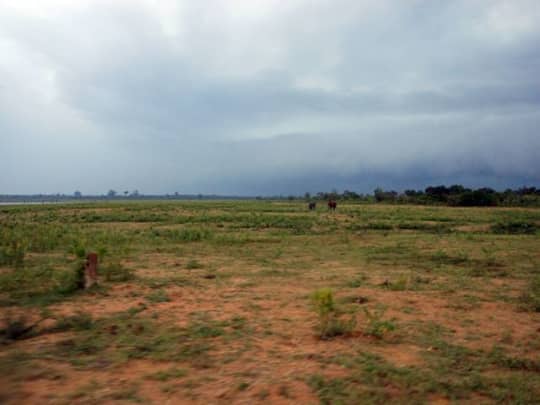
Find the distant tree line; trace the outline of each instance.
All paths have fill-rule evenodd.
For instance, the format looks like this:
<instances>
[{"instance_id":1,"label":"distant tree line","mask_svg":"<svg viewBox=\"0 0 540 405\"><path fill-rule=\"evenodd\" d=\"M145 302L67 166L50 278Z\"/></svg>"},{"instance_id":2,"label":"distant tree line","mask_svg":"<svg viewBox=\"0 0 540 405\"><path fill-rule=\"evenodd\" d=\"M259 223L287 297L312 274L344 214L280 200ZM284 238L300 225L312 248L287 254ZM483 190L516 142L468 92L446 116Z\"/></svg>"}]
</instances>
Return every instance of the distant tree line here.
<instances>
[{"instance_id":1,"label":"distant tree line","mask_svg":"<svg viewBox=\"0 0 540 405\"><path fill-rule=\"evenodd\" d=\"M129 199L146 200L192 200L196 199L215 200L244 200L248 199L267 200L280 200L325 201L329 200L346 201L353 201L361 203L381 203L435 205L462 206L509 206L540 207L540 189L533 187L523 187L515 190L509 189L500 192L490 188L469 189L461 185L443 186L429 186L424 190L407 190L400 192L378 188L371 194L357 193L349 190L312 193L307 192L303 196L293 195L260 196L256 197L192 194L181 194L177 192L163 195L153 195L141 194L138 190L119 192L111 189L106 194L98 195L84 195L78 190L71 195L61 194L9 195L0 195L0 202L32 202L37 203L44 202L117 200Z\"/></svg>"},{"instance_id":2,"label":"distant tree line","mask_svg":"<svg viewBox=\"0 0 540 405\"><path fill-rule=\"evenodd\" d=\"M392 190L385 190L378 188L371 194L360 194L347 190L340 193L336 191L328 192L320 192L313 194L307 193L302 197L306 200L355 200L361 202L369 202L403 204L441 205L460 206L540 206L540 190L535 187L523 187L515 190L509 189L501 192L490 188L471 189L460 185L445 186L429 186L424 190L406 190L402 193Z\"/></svg>"}]
</instances>

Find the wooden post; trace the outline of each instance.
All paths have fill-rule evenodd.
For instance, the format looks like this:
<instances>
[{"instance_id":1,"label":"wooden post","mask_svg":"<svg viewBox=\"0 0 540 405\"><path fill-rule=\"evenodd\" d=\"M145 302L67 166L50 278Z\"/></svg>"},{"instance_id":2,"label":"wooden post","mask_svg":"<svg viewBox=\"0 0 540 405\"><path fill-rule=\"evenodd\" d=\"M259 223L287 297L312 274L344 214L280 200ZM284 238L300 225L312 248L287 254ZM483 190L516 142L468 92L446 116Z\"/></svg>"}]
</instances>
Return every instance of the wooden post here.
<instances>
[{"instance_id":1,"label":"wooden post","mask_svg":"<svg viewBox=\"0 0 540 405\"><path fill-rule=\"evenodd\" d=\"M98 256L96 253L88 253L86 259L84 277L85 281L84 288L86 289L91 287L92 285L97 284L97 278Z\"/></svg>"}]
</instances>

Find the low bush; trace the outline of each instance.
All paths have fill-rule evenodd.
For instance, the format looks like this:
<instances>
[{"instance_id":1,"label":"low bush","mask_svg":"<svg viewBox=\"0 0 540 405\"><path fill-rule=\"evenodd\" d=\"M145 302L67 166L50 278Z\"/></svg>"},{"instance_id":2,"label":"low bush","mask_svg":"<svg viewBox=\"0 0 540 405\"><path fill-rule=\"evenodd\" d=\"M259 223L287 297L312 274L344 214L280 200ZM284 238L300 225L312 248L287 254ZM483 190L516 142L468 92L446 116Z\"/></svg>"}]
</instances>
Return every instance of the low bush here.
<instances>
[{"instance_id":1,"label":"low bush","mask_svg":"<svg viewBox=\"0 0 540 405\"><path fill-rule=\"evenodd\" d=\"M57 272L54 277L55 279L56 286L55 290L60 294L67 295L84 288L84 263L76 263L72 270L62 271Z\"/></svg>"},{"instance_id":2,"label":"low bush","mask_svg":"<svg viewBox=\"0 0 540 405\"><path fill-rule=\"evenodd\" d=\"M327 288L323 288L314 292L311 296L311 301L314 309L318 316L319 320L317 328L318 333L321 339L328 339L337 336L350 334L354 329L356 325L356 319L354 315L349 319L345 320L341 319L341 314L334 301L332 289Z\"/></svg>"}]
</instances>

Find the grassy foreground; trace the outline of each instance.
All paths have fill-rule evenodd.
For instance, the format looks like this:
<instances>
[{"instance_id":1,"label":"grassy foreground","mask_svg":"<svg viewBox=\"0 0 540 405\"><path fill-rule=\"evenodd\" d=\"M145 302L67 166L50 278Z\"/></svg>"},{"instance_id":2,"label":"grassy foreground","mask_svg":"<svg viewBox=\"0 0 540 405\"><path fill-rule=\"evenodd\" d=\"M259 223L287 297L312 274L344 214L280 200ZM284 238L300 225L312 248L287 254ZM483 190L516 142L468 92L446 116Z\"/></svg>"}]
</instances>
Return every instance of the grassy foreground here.
<instances>
[{"instance_id":1,"label":"grassy foreground","mask_svg":"<svg viewBox=\"0 0 540 405\"><path fill-rule=\"evenodd\" d=\"M341 204L336 212L308 212L306 204L258 201L196 202L126 202L0 207L0 403L100 404L105 403L313 403L336 404L379 403L537 403L540 395L540 209L461 208ZM77 288L76 277L82 256L90 250L100 253L100 285L85 292Z\"/></svg>"}]
</instances>

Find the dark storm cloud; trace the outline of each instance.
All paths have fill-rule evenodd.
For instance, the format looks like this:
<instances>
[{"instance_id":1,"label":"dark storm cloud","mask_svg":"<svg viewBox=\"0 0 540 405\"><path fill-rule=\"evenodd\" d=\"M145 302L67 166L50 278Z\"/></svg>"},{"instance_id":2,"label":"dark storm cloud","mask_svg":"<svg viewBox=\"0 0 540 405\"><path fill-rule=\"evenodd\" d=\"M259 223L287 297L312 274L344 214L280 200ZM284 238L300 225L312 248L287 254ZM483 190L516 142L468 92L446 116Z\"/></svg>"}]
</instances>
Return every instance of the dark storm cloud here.
<instances>
[{"instance_id":1,"label":"dark storm cloud","mask_svg":"<svg viewBox=\"0 0 540 405\"><path fill-rule=\"evenodd\" d=\"M5 83L0 89L0 145L7 156L1 164L0 192L69 192L79 187L85 192L102 192L111 187L137 189L148 192L208 192L248 194L300 193L337 187L369 191L376 185L404 188L421 187L433 182L462 182L469 185L516 186L540 181L540 134L540 81L536 77L540 67L540 6L534 1L435 2L431 1L331 2L158 2L49 1L23 2L21 6L0 6L0 71Z\"/></svg>"}]
</instances>

